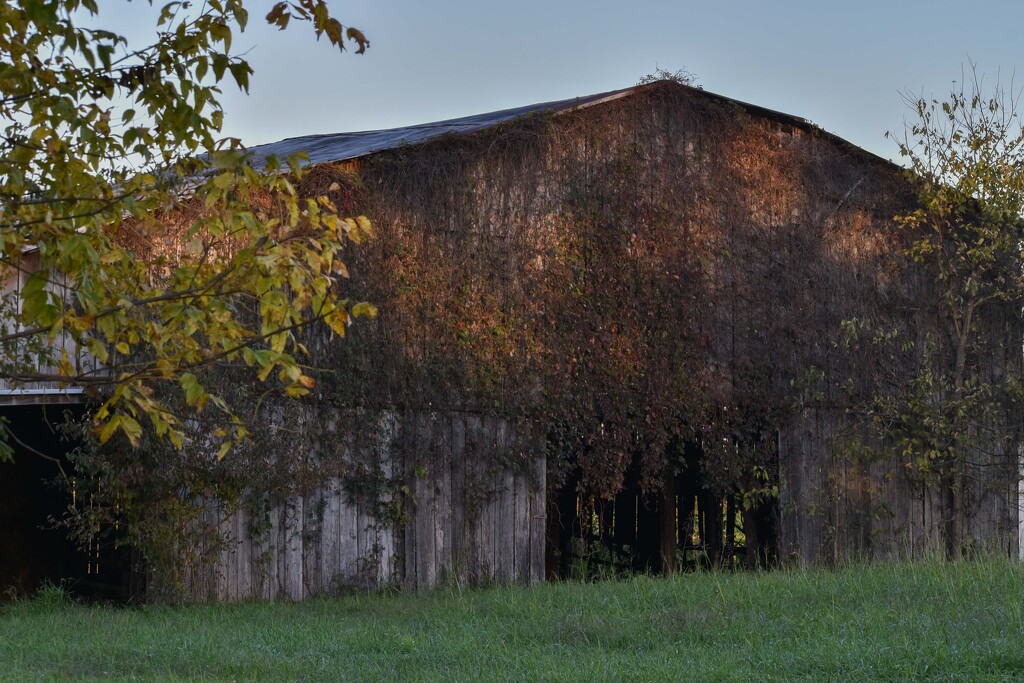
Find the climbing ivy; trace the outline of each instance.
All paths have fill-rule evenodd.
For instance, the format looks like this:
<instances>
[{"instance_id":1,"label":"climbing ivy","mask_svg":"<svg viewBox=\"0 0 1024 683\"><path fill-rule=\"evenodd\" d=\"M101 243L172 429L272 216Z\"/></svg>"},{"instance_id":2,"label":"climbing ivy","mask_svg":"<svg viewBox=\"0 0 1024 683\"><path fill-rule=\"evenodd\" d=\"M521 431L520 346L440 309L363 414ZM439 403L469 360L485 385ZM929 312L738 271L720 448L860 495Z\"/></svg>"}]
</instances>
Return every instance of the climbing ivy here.
<instances>
[{"instance_id":1,"label":"climbing ivy","mask_svg":"<svg viewBox=\"0 0 1024 683\"><path fill-rule=\"evenodd\" d=\"M360 431L356 422L325 429L323 415L392 413L401 416L459 413L500 416L525 434L508 463L484 448L477 455L485 467L522 467L546 457L550 491L567 484L598 498L611 498L632 480L650 494L687 467L711 491L759 506L779 494L777 431L814 406L842 411L851 391L867 392L888 370L904 374L911 356L893 357L869 344L856 353L840 352L844 320L871 319L904 329L919 328L913 304L923 285L900 256L910 243L909 234L893 230L892 218L915 201L898 168L795 120L751 110L676 83L652 83L616 101L568 112L525 117L481 131L388 150L349 163L316 165L303 176L299 196L323 196L343 214L370 216L374 235L346 253L339 297L375 302L380 315L348 330L345 340L313 325L300 338L315 385L298 420L280 390L265 393L227 367L212 368L202 383L237 392L240 404L260 406L251 412L254 448L222 463L154 451L174 505L206 496L232 498L245 490L284 497L304 483L339 476L356 490L372 491L392 507L379 513L398 522L405 518L410 470L385 477L372 464L353 463L334 450L343 433ZM701 458L685 460L686 444L698 444Z\"/></svg>"}]
</instances>

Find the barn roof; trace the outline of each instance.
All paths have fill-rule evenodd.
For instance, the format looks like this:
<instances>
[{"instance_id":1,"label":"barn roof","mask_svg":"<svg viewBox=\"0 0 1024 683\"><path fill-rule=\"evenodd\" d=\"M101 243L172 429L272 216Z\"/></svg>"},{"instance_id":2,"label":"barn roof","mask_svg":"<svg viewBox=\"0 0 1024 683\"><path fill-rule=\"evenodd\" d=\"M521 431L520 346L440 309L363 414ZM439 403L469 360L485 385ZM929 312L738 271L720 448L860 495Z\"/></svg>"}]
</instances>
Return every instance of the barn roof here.
<instances>
[{"instance_id":1,"label":"barn roof","mask_svg":"<svg viewBox=\"0 0 1024 683\"><path fill-rule=\"evenodd\" d=\"M493 127L518 118L541 112L555 114L578 110L629 96L654 87L673 87L684 88L698 96L740 107L750 114L809 131L818 132L849 148L875 156L839 137L821 130L808 120L672 81L658 81L653 83L587 96L530 105L493 112L404 127L373 131L302 136L249 148L257 162L271 155L284 157L301 152L307 152L311 164L326 163L350 160L406 145L414 145L447 135L465 134Z\"/></svg>"}]
</instances>

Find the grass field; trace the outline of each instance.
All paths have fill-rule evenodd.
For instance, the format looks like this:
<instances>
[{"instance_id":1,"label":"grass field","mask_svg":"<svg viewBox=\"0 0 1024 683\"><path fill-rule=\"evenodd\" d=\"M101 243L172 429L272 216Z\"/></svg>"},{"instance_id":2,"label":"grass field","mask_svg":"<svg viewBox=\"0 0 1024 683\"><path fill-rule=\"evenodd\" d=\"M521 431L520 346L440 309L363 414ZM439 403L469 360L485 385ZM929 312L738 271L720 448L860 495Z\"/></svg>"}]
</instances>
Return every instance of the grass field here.
<instances>
[{"instance_id":1,"label":"grass field","mask_svg":"<svg viewBox=\"0 0 1024 683\"><path fill-rule=\"evenodd\" d=\"M364 594L293 604L121 608L72 605L55 589L0 610L0 680L401 680L702 681L725 680L1024 680L1024 566L1001 559L967 563L897 564L829 571L683 575L669 580L640 577L620 581L464 590L449 588L430 594Z\"/></svg>"}]
</instances>

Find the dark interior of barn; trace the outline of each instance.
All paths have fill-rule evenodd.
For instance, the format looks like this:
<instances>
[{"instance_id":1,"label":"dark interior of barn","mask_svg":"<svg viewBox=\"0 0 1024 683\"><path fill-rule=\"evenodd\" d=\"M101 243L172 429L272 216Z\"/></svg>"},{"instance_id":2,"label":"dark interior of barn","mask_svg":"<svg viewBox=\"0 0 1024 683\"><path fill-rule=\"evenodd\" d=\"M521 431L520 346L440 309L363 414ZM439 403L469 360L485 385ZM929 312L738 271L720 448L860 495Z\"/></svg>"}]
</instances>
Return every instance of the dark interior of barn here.
<instances>
[{"instance_id":1,"label":"dark interior of barn","mask_svg":"<svg viewBox=\"0 0 1024 683\"><path fill-rule=\"evenodd\" d=\"M703 569L757 569L776 565L778 558L778 511L775 499L758 500L742 493L717 493L708 484L701 468L703 450L697 442L690 442L681 450L678 470L661 491L643 491L634 467L627 477L625 487L612 498L604 499L579 492L575 481L570 478L549 500L548 513L547 574L549 579L592 579L633 572L666 574Z\"/></svg>"},{"instance_id":2,"label":"dark interior of barn","mask_svg":"<svg viewBox=\"0 0 1024 683\"><path fill-rule=\"evenodd\" d=\"M5 422L9 442L14 451L13 461L0 463L0 600L7 601L34 595L44 586L58 586L79 599L127 602L137 590L137 576L134 582L130 568L130 552L110 542L79 548L69 536L68 530L57 526L71 505L87 505L88 501L78 500L73 470L67 455L77 444L62 426L69 420L81 419L86 409L80 405L0 406L0 416Z\"/></svg>"}]
</instances>

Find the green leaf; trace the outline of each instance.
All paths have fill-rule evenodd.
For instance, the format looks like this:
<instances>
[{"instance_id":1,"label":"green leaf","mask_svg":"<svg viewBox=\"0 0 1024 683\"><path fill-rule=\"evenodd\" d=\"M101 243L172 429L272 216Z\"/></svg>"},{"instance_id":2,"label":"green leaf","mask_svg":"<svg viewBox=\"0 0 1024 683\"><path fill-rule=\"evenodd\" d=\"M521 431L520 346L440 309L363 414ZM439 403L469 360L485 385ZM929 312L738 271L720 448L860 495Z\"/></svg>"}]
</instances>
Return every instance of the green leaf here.
<instances>
[{"instance_id":1,"label":"green leaf","mask_svg":"<svg viewBox=\"0 0 1024 683\"><path fill-rule=\"evenodd\" d=\"M43 309L48 302L48 294L46 290L48 283L47 273L40 271L36 271L27 280L22 290L22 313L24 321L29 325L35 325Z\"/></svg>"},{"instance_id":2,"label":"green leaf","mask_svg":"<svg viewBox=\"0 0 1024 683\"><path fill-rule=\"evenodd\" d=\"M249 76L254 72L248 63L244 61L239 61L230 64L228 67L238 87L248 94L249 88Z\"/></svg>"},{"instance_id":3,"label":"green leaf","mask_svg":"<svg viewBox=\"0 0 1024 683\"><path fill-rule=\"evenodd\" d=\"M352 307L352 315L355 317L376 318L378 312L377 307L367 302L359 302Z\"/></svg>"},{"instance_id":4,"label":"green leaf","mask_svg":"<svg viewBox=\"0 0 1024 683\"><path fill-rule=\"evenodd\" d=\"M223 460L230 451L232 446L231 441L225 441L221 443L216 456L218 461Z\"/></svg>"},{"instance_id":5,"label":"green leaf","mask_svg":"<svg viewBox=\"0 0 1024 683\"><path fill-rule=\"evenodd\" d=\"M198 404L206 393L194 374L187 372L181 375L180 383L185 393L185 398L187 403L194 406Z\"/></svg>"}]
</instances>

